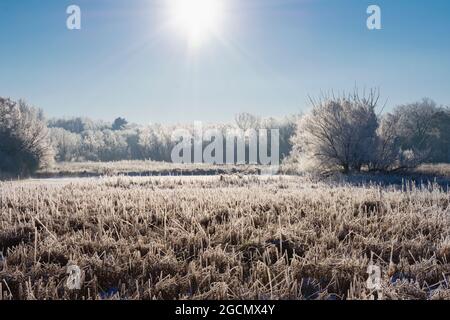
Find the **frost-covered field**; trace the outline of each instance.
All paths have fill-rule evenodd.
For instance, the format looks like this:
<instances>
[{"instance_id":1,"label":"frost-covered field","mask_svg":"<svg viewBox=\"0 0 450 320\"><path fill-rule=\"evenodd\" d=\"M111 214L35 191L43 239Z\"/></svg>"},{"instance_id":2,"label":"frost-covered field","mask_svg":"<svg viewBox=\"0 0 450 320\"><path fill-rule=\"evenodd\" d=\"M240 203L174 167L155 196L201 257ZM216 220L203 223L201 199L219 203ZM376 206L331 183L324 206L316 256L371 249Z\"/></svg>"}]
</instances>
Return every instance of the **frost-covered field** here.
<instances>
[{"instance_id":1,"label":"frost-covered field","mask_svg":"<svg viewBox=\"0 0 450 320\"><path fill-rule=\"evenodd\" d=\"M50 168L39 171L36 175L38 178L73 177L91 177L120 175L137 176L168 176L173 175L177 176L186 175L194 176L205 175L230 174L240 173L245 174L257 174L261 170L262 166L250 165L243 165L239 166L233 165L189 164L181 164L161 162L134 160L128 161L106 162L61 162L55 164Z\"/></svg>"},{"instance_id":2,"label":"frost-covered field","mask_svg":"<svg viewBox=\"0 0 450 320\"><path fill-rule=\"evenodd\" d=\"M258 165L236 165L188 164L181 164L162 162L135 160L126 160L128 161L105 162L62 162L56 163L49 168L38 171L35 177L40 178L81 177L92 177L122 175L135 176L190 176L228 174L243 174L247 175L258 174L269 168ZM402 175L416 176L421 175L443 177L450 178L450 164L426 164L408 172L402 172ZM287 174L302 175L303 171L294 163L282 163L279 168L280 174Z\"/></svg>"},{"instance_id":3,"label":"frost-covered field","mask_svg":"<svg viewBox=\"0 0 450 320\"><path fill-rule=\"evenodd\" d=\"M382 269L381 282L384 299L450 299L450 193L430 184L419 188L383 187L318 182L302 177L269 177L224 175L207 177L115 177L78 180L69 179L42 181L0 182L0 248L4 257L0 262L0 299L103 299L107 298L128 299L369 299L370 292L366 285L368 267L371 257ZM77 264L83 270L83 282L80 290L71 291L65 288L67 264Z\"/></svg>"}]
</instances>

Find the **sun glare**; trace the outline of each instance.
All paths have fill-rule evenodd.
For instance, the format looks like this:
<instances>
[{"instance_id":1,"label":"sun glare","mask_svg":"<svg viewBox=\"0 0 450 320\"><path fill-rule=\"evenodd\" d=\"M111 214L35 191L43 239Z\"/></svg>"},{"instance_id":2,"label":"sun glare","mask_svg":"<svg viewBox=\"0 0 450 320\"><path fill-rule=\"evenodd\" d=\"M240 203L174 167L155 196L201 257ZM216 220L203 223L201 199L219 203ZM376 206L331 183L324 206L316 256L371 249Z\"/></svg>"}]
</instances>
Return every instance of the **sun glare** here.
<instances>
[{"instance_id":1,"label":"sun glare","mask_svg":"<svg viewBox=\"0 0 450 320\"><path fill-rule=\"evenodd\" d=\"M185 35L190 45L195 47L200 45L208 38L218 32L223 22L223 0L170 0L170 12L173 21L177 29Z\"/></svg>"}]
</instances>

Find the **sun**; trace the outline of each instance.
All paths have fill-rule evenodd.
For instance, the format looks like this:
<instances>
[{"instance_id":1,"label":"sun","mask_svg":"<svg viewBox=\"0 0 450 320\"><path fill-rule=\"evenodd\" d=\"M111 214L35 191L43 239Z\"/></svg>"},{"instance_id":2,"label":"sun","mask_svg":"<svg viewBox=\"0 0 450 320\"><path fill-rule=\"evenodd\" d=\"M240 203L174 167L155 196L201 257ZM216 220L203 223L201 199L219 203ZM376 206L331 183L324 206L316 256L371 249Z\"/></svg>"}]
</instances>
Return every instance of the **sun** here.
<instances>
[{"instance_id":1,"label":"sun","mask_svg":"<svg viewBox=\"0 0 450 320\"><path fill-rule=\"evenodd\" d=\"M170 0L170 14L173 22L177 30L186 36L188 43L192 46L196 47L202 44L206 40L219 32L223 22L224 12L223 0Z\"/></svg>"}]
</instances>

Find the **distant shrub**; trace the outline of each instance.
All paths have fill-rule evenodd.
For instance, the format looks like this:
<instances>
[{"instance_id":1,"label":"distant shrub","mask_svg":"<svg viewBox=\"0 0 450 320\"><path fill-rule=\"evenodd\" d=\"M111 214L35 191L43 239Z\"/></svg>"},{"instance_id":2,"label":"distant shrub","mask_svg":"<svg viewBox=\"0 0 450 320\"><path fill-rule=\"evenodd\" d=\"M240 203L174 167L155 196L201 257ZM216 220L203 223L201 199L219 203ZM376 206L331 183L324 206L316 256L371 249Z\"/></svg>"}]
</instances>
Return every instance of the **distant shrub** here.
<instances>
[{"instance_id":1,"label":"distant shrub","mask_svg":"<svg viewBox=\"0 0 450 320\"><path fill-rule=\"evenodd\" d=\"M10 99L0 98L0 176L11 175L18 175L22 176L31 174L40 168L44 167L50 163L53 157L52 150L48 136L48 131L41 111L37 109L30 107L23 101L16 102Z\"/></svg>"}]
</instances>

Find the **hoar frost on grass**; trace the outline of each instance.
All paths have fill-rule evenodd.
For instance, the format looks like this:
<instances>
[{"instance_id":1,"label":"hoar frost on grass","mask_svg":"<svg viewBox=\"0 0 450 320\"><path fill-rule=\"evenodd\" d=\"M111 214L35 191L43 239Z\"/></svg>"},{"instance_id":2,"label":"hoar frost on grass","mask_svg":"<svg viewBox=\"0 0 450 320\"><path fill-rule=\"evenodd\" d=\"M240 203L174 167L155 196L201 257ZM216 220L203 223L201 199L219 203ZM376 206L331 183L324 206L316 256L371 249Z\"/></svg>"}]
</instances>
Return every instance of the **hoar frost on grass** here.
<instances>
[{"instance_id":1,"label":"hoar frost on grass","mask_svg":"<svg viewBox=\"0 0 450 320\"><path fill-rule=\"evenodd\" d=\"M450 249L450 193L436 186L406 189L375 186L358 187L347 184L312 182L300 177L223 176L202 178L137 178L115 177L58 184L7 182L0 183L0 250L5 258L0 266L0 298L5 299L369 299L372 293L366 288L367 268L371 260L382 268L382 296L386 299L449 299ZM81 290L69 290L65 287L67 265L77 264L83 272Z\"/></svg>"}]
</instances>

